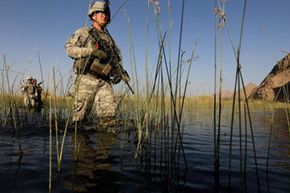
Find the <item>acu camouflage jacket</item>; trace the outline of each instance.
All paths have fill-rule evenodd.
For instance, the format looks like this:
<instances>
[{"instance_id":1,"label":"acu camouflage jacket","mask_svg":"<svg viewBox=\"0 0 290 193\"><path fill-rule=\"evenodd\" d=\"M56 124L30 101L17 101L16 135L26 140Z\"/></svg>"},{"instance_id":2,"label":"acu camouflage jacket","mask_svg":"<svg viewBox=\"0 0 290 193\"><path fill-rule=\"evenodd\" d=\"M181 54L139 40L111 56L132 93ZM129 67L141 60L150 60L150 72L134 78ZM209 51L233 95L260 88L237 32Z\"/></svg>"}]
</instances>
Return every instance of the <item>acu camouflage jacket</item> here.
<instances>
[{"instance_id":1,"label":"acu camouflage jacket","mask_svg":"<svg viewBox=\"0 0 290 193\"><path fill-rule=\"evenodd\" d=\"M65 46L68 56L74 59L77 59L89 57L94 49L97 48L97 41L91 36L89 32L92 28L87 27L83 27L79 29L68 39L68 40L65 45ZM104 40L108 46L109 45L110 49L114 50L115 53L117 53L119 58L121 58L121 53L119 48L115 45L114 41L110 35L109 36L108 31L104 32L99 32L100 38L101 38L103 42ZM110 53L105 52L109 55ZM108 56L111 57L113 56Z\"/></svg>"}]
</instances>

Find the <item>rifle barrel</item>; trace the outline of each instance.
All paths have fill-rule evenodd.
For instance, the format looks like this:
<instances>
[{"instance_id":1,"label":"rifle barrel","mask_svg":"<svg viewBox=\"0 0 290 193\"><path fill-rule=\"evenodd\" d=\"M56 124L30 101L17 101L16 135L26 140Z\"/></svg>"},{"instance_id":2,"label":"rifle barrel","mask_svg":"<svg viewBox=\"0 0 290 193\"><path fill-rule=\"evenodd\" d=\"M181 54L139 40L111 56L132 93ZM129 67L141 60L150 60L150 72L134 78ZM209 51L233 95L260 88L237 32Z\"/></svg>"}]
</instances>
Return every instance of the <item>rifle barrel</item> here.
<instances>
[{"instance_id":1,"label":"rifle barrel","mask_svg":"<svg viewBox=\"0 0 290 193\"><path fill-rule=\"evenodd\" d=\"M132 94L134 94L134 91L128 82L129 81L124 81L128 87Z\"/></svg>"}]
</instances>

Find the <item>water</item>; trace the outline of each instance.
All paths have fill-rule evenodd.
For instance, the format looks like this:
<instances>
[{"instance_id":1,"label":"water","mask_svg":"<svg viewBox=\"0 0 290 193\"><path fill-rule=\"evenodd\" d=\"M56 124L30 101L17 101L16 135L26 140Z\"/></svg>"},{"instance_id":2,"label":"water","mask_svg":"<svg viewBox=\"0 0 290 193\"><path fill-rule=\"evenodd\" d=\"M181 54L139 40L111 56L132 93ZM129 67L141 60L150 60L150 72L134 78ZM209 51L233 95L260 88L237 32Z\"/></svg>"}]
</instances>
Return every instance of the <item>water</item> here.
<instances>
[{"instance_id":1,"label":"water","mask_svg":"<svg viewBox=\"0 0 290 193\"><path fill-rule=\"evenodd\" d=\"M234 125L231 162L229 162L230 124L228 116L222 125L221 136L219 181L217 185L214 175L214 163L212 118L203 116L192 118L189 114L185 118L185 124L183 128L182 143L177 143L176 156L172 157L174 150L172 146L171 132L167 132L170 128L153 131L148 141L142 145L142 149L136 159L136 133L132 131L125 131L116 135L112 133L97 132L92 130L79 131L77 140L79 145L78 160L74 162L74 133L71 127L66 138L61 170L57 173L57 164L55 138L55 131L53 131L52 183L52 192L58 193L89 192L115 193L180 192L188 193L197 192L203 193L212 192L259 192L269 192L290 193L290 136L283 111L276 113L273 129L268 162L267 157L268 152L271 112L252 112L256 157L254 156L253 143L251 136L250 127L247 127L247 141L245 141L245 128L243 128L242 154L240 154L239 134L238 125ZM22 157L18 152L19 148L16 132L11 128L0 128L0 193L37 193L48 192L49 182L49 127L42 124L40 114L35 114L28 120L29 124L21 127L20 142L23 153ZM230 181L229 185L229 163L231 163ZM60 131L60 144L63 131ZM255 162L257 158L257 168Z\"/></svg>"}]
</instances>

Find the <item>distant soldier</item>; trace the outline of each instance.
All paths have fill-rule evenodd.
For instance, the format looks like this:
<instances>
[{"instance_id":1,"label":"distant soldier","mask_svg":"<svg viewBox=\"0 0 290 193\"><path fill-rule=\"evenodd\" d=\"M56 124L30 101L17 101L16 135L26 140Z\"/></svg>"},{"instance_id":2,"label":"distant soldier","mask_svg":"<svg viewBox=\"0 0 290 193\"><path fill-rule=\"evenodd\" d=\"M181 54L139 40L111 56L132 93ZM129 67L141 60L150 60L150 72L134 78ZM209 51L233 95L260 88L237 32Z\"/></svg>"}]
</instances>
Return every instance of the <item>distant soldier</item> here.
<instances>
[{"instance_id":1,"label":"distant soldier","mask_svg":"<svg viewBox=\"0 0 290 193\"><path fill-rule=\"evenodd\" d=\"M33 77L31 76L27 76L26 80L22 86L21 85L21 90L24 96L24 106L27 107L31 107L32 105L30 101L30 96L34 94L35 92L33 84Z\"/></svg>"},{"instance_id":2,"label":"distant soldier","mask_svg":"<svg viewBox=\"0 0 290 193\"><path fill-rule=\"evenodd\" d=\"M21 85L21 90L24 96L24 106L27 108L41 107L43 104L41 98L42 89L40 85L36 83L38 81L31 76L27 76L26 80L22 86Z\"/></svg>"},{"instance_id":3,"label":"distant soldier","mask_svg":"<svg viewBox=\"0 0 290 193\"><path fill-rule=\"evenodd\" d=\"M89 8L88 15L92 22L92 27L83 27L77 30L68 40L65 45L68 56L74 59L74 70L77 76L74 86L75 94L73 112L73 122L81 122L88 119L90 114L92 119L102 125L114 125L117 111L117 104L114 95L112 84L118 84L122 79L128 81L129 77L128 75L120 65L122 61L120 51L106 28L107 25L110 21L110 10L108 1L97 1ZM122 71L120 72L120 67Z\"/></svg>"},{"instance_id":4,"label":"distant soldier","mask_svg":"<svg viewBox=\"0 0 290 193\"><path fill-rule=\"evenodd\" d=\"M43 89L41 89L43 88L39 85L43 82L37 83L37 79L33 79L32 81L33 85L36 90L35 91L35 95L36 103L38 107L42 107L43 105L43 103L41 97Z\"/></svg>"}]
</instances>

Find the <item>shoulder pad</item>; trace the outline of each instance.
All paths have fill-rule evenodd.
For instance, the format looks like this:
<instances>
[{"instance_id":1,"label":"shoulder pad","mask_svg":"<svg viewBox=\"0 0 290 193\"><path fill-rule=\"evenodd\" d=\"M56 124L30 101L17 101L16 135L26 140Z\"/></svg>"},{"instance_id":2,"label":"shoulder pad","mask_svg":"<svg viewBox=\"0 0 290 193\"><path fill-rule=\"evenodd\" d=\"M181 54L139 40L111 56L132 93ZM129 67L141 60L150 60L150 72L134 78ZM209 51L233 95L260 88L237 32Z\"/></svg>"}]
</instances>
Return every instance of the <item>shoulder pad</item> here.
<instances>
[{"instance_id":1,"label":"shoulder pad","mask_svg":"<svg viewBox=\"0 0 290 193\"><path fill-rule=\"evenodd\" d=\"M89 32L91 28L87 27L81 27L83 28L79 28L75 33L76 34L80 34L85 36L90 34L89 33Z\"/></svg>"}]
</instances>

